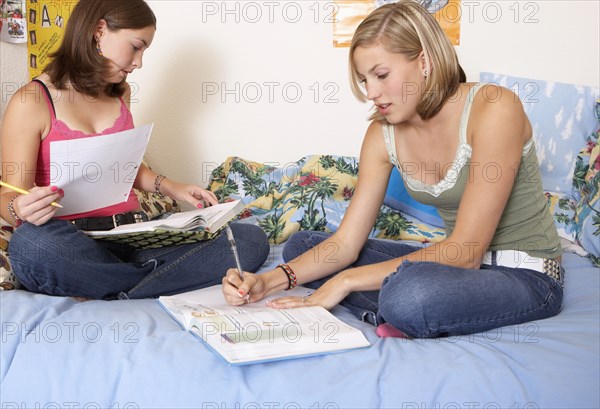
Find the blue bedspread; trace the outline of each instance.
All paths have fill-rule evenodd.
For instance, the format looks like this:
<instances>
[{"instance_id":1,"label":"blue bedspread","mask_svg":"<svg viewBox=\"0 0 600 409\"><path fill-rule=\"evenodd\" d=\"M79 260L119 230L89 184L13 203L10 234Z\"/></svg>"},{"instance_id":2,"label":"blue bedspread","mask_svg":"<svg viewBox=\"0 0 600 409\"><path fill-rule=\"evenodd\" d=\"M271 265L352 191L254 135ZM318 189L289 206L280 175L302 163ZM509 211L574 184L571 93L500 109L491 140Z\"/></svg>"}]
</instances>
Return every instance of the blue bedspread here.
<instances>
[{"instance_id":1,"label":"blue bedspread","mask_svg":"<svg viewBox=\"0 0 600 409\"><path fill-rule=\"evenodd\" d=\"M357 321L343 307L333 311L337 316L361 329L372 343L370 348L338 354L238 367L229 366L190 334L184 331L154 300L102 301L77 302L73 299L38 295L18 290L0 293L1 334L0 355L0 400L3 408L193 408L501 408L600 408L600 302L600 272L588 260L572 254L565 254L566 282L564 309L557 317L469 336L432 340L378 339L372 326ZM277 264L281 248L276 245L269 265Z\"/></svg>"}]
</instances>

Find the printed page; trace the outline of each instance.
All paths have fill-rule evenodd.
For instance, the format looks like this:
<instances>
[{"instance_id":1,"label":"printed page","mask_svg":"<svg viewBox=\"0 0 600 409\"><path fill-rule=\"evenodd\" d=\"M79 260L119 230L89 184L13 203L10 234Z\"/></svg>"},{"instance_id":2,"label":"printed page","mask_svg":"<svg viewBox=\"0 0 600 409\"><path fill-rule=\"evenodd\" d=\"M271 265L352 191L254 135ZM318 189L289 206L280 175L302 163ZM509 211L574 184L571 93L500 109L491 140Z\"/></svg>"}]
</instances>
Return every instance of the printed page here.
<instances>
[{"instance_id":1,"label":"printed page","mask_svg":"<svg viewBox=\"0 0 600 409\"><path fill-rule=\"evenodd\" d=\"M221 290L222 285L216 285L210 287L170 296L162 296L158 298L158 302L173 313L171 314L185 317L184 322L186 328L190 328L189 322L194 318L234 315L265 311L272 311L274 310L266 305L266 301L272 299L283 296L298 296L300 297L311 294L312 290L301 286L296 286L293 290L280 294L274 295L258 302L244 305L239 307L229 305L225 300Z\"/></svg>"},{"instance_id":2,"label":"printed page","mask_svg":"<svg viewBox=\"0 0 600 409\"><path fill-rule=\"evenodd\" d=\"M362 332L346 324L320 306L293 309L250 312L244 314L195 318L191 319L192 331L199 335L209 346L220 354L230 363L246 363L312 355L370 346Z\"/></svg>"},{"instance_id":3,"label":"printed page","mask_svg":"<svg viewBox=\"0 0 600 409\"><path fill-rule=\"evenodd\" d=\"M233 307L226 303L221 290L221 284L207 288L188 292L176 295L159 297L158 302L188 329L199 337L226 360L233 364L242 364L319 354L369 346L369 343L360 330L346 324L322 307L309 307L279 310L266 306L266 300L237 307ZM300 285L292 290L273 295L268 300L283 296L307 296L313 291Z\"/></svg>"},{"instance_id":4,"label":"printed page","mask_svg":"<svg viewBox=\"0 0 600 409\"><path fill-rule=\"evenodd\" d=\"M322 307L311 307L277 310L265 305L266 300L238 307L234 307L226 303L221 290L221 284L210 287L175 295L159 297L158 301L183 325L231 364L245 364L341 351L349 349L365 347L370 345L361 331L345 323ZM302 297L310 294L312 290L298 286L292 290L273 295L268 300L284 296L295 296Z\"/></svg>"},{"instance_id":5,"label":"printed page","mask_svg":"<svg viewBox=\"0 0 600 409\"><path fill-rule=\"evenodd\" d=\"M51 184L57 186L65 191L65 195L61 202L64 208L57 211L57 216L81 213L127 201L131 189L135 179L152 131L153 123L141 127L113 134L55 142L50 142Z\"/></svg>"}]
</instances>

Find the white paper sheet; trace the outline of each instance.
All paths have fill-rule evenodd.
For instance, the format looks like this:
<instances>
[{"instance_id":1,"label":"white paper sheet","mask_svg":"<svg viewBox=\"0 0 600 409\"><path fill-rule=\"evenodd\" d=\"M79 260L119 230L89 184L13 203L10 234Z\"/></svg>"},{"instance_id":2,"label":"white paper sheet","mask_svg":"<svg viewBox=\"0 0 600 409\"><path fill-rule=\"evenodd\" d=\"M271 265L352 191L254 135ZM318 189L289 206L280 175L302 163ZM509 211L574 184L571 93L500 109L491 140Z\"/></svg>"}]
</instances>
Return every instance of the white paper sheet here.
<instances>
[{"instance_id":1,"label":"white paper sheet","mask_svg":"<svg viewBox=\"0 0 600 409\"><path fill-rule=\"evenodd\" d=\"M154 124L148 124L138 128L112 134L64 141L50 142L50 159L51 165L50 176L51 184L63 189L66 194L60 203L65 207L57 212L56 216L81 213L123 202L127 200L148 143Z\"/></svg>"}]
</instances>

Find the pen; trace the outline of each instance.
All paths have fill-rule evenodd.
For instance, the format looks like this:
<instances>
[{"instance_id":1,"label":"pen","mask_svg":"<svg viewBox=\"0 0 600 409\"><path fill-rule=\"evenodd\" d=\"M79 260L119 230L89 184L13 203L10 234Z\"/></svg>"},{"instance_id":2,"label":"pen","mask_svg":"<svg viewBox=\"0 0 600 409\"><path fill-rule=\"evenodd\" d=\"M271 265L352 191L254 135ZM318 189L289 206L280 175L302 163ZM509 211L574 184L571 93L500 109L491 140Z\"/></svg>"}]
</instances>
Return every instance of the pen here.
<instances>
[{"instance_id":1,"label":"pen","mask_svg":"<svg viewBox=\"0 0 600 409\"><path fill-rule=\"evenodd\" d=\"M3 186L18 193L25 195L30 193L29 191L13 186L7 183L0 180L0 186ZM51 205L59 208L63 208L63 206L58 203L52 201Z\"/></svg>"},{"instance_id":2,"label":"pen","mask_svg":"<svg viewBox=\"0 0 600 409\"><path fill-rule=\"evenodd\" d=\"M238 271L240 279L242 280L244 279L243 272L240 261L238 253L237 248L232 231L229 225L226 226L226 231L227 237L231 246L232 252L234 256L236 267Z\"/></svg>"}]
</instances>

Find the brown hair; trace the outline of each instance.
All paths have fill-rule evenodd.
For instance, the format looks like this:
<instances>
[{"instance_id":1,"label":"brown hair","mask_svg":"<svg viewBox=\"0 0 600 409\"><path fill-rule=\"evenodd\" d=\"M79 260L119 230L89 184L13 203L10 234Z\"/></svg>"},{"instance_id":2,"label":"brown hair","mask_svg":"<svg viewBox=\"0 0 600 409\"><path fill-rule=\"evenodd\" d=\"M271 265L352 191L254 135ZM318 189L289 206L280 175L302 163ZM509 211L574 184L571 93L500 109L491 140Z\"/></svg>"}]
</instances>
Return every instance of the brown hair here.
<instances>
[{"instance_id":1,"label":"brown hair","mask_svg":"<svg viewBox=\"0 0 600 409\"><path fill-rule=\"evenodd\" d=\"M98 53L94 37L98 22L102 19L106 21L108 30L114 31L125 29L141 29L151 26L156 27L156 17L147 3L143 0L80 0L74 8L66 26L63 40L58 50L51 55L52 60L44 70L49 76L54 86L60 89L65 89L66 84L69 80L75 90L84 94L97 97L103 93L112 97L122 96L125 91L125 80L118 84L112 84L103 80L110 68L109 61Z\"/></svg>"},{"instance_id":2,"label":"brown hair","mask_svg":"<svg viewBox=\"0 0 600 409\"><path fill-rule=\"evenodd\" d=\"M417 107L417 112L423 120L431 118L438 113L447 99L457 91L459 82L466 82L466 76L460 66L454 48L437 22L429 12L419 4L411 0L405 0L397 3L384 5L375 10L358 26L353 37L349 52L351 87L353 93L360 101L366 101L366 96L361 88L358 74L353 59L354 52L357 47L368 47L380 44L390 52L403 54L410 60L414 60L423 52L429 72L427 76L421 99ZM379 112L375 112L370 119L380 121L386 120Z\"/></svg>"}]
</instances>

